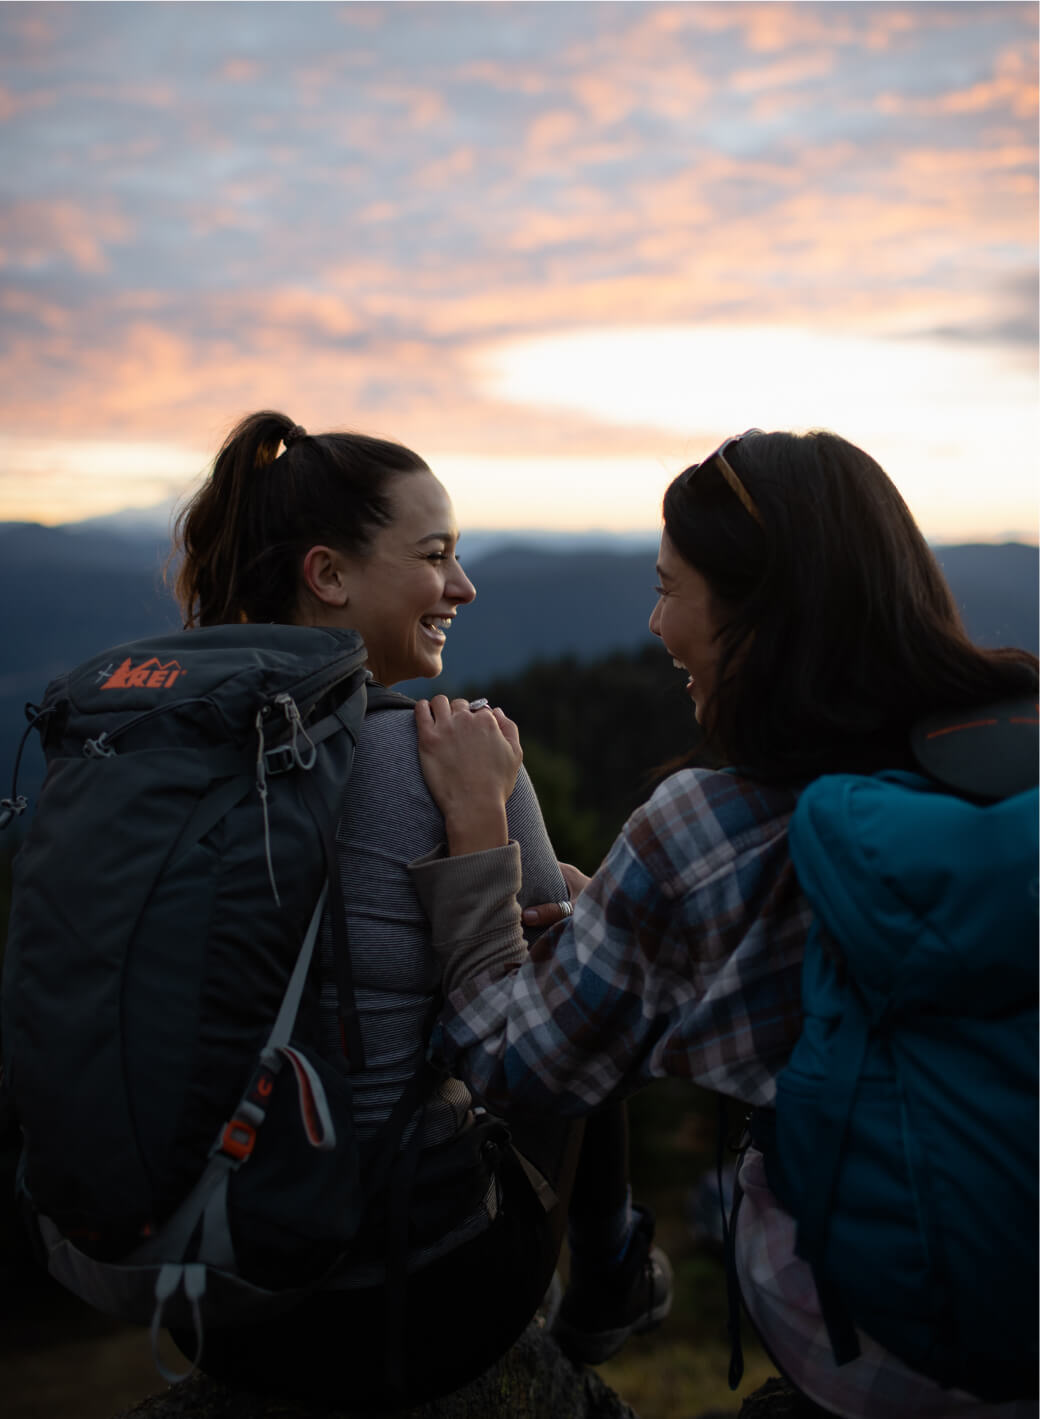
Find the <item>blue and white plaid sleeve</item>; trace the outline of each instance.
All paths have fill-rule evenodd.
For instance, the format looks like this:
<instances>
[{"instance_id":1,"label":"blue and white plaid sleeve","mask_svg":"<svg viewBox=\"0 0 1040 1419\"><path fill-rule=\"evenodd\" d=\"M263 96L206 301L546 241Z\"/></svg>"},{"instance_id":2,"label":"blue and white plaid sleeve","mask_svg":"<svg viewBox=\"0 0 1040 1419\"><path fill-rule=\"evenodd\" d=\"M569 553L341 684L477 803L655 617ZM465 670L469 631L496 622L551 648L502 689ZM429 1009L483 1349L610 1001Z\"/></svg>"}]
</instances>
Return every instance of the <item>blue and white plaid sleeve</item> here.
<instances>
[{"instance_id":1,"label":"blue and white plaid sleeve","mask_svg":"<svg viewBox=\"0 0 1040 1419\"><path fill-rule=\"evenodd\" d=\"M795 797L789 792L752 785L734 775L694 770L675 774L633 815L568 919L542 937L518 968L479 969L450 992L438 1031L438 1045L479 1096L493 1106L551 1107L557 1113L582 1114L617 1092L627 1092L658 1077L684 1077L756 1105L773 1101L774 1080L800 1030L800 966L809 914L786 853L786 825Z\"/></svg>"}]
</instances>

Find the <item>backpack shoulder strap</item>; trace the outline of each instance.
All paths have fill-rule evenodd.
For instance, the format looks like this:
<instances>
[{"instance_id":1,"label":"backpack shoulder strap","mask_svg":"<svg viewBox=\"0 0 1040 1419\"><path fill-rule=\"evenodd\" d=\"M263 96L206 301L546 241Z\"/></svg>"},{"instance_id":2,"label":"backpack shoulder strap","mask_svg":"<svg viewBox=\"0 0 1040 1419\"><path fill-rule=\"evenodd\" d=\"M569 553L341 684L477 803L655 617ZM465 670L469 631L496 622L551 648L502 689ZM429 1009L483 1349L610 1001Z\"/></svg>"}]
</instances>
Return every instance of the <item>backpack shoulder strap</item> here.
<instances>
[{"instance_id":1,"label":"backpack shoulder strap","mask_svg":"<svg viewBox=\"0 0 1040 1419\"><path fill-rule=\"evenodd\" d=\"M374 681L370 681L367 687L367 712L396 708L401 709L415 709L416 699L385 687Z\"/></svg>"}]
</instances>

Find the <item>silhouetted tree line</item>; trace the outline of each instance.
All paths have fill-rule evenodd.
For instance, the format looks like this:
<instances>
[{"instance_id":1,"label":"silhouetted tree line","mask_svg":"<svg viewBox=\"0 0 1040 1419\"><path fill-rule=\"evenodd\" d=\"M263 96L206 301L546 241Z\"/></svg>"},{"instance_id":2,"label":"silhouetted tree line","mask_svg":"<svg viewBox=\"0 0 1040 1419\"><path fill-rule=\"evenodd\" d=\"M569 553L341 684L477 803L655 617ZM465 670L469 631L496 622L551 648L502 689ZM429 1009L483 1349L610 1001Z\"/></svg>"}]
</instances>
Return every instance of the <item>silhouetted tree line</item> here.
<instances>
[{"instance_id":1,"label":"silhouetted tree line","mask_svg":"<svg viewBox=\"0 0 1040 1419\"><path fill-rule=\"evenodd\" d=\"M473 685L464 692L469 698L484 694L517 722L525 752L525 763L541 803L547 826L558 856L590 873L599 863L630 813L649 796L656 784L696 747L699 733L683 675L656 644L634 652L618 652L583 664L572 657L535 663L519 674Z\"/></svg>"}]
</instances>

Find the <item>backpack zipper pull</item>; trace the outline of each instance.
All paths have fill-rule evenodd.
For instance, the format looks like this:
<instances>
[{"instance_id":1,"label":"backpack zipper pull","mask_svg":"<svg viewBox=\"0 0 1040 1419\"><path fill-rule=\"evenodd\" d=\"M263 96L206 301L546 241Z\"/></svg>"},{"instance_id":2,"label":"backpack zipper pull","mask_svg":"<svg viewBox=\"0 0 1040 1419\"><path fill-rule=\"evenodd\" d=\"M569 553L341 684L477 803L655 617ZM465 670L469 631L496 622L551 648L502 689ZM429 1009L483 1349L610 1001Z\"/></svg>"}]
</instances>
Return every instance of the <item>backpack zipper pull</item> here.
<instances>
[{"instance_id":1,"label":"backpack zipper pull","mask_svg":"<svg viewBox=\"0 0 1040 1419\"><path fill-rule=\"evenodd\" d=\"M290 746L294 762L301 770L308 771L313 768L317 757L317 749L304 728L299 709L291 695L284 693L275 696L275 703L281 706L291 730ZM305 757L300 753L299 742L301 736L309 748L309 754Z\"/></svg>"}]
</instances>

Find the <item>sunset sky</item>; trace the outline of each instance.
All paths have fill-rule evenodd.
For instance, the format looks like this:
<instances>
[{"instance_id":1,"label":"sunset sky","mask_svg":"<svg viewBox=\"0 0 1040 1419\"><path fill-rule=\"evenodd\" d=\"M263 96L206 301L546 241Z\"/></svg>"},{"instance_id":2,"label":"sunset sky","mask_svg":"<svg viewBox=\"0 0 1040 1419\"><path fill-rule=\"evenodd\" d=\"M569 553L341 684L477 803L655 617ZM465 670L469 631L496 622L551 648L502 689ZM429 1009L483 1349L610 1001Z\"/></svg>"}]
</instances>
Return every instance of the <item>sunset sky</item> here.
<instances>
[{"instance_id":1,"label":"sunset sky","mask_svg":"<svg viewBox=\"0 0 1040 1419\"><path fill-rule=\"evenodd\" d=\"M1037 365L1037 7L1034 3L247 3L0 4L0 517L55 523L159 502L190 489L234 420L254 408L278 407L312 431L356 427L413 445L449 486L463 528L652 530L668 478L743 427L835 428L881 460L934 541L1036 539L1040 424Z\"/></svg>"}]
</instances>

